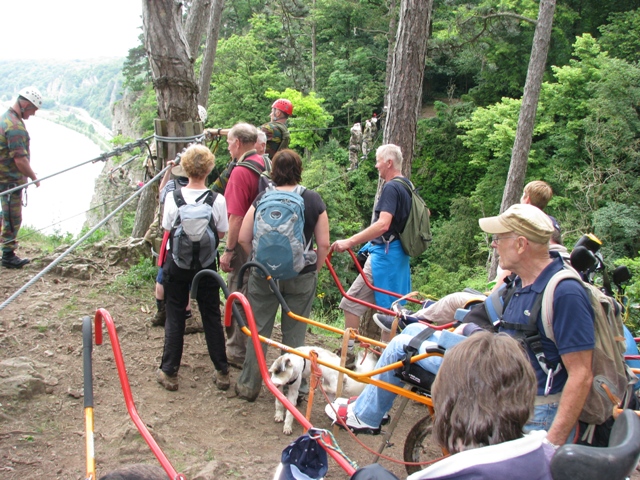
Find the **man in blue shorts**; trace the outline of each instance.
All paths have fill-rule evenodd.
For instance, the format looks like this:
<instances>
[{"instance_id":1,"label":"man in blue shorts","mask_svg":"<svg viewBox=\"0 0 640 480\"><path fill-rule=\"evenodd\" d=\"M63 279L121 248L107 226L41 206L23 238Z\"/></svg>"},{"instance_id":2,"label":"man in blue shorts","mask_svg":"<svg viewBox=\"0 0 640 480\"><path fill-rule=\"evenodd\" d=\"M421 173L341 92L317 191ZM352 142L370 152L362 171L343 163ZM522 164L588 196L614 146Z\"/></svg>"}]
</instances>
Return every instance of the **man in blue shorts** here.
<instances>
[{"instance_id":1,"label":"man in blue shorts","mask_svg":"<svg viewBox=\"0 0 640 480\"><path fill-rule=\"evenodd\" d=\"M403 158L400 147L392 144L379 146L376 152L376 166L380 176L385 182L379 199L374 210L374 221L370 226L349 238L335 241L331 247L332 251L342 252L355 246L367 242L361 251L367 251L369 255L363 269L370 283L379 288L405 295L411 291L409 256L404 252L399 237L404 228L411 209L411 197L406 186L401 181L391 181L397 177L408 180L401 174ZM358 276L348 291L348 295L388 309L396 298L392 296L372 291L365 283L362 276ZM339 306L345 312L345 328L358 329L360 317L366 312L367 307L356 302L343 298ZM354 341L350 338L347 367L356 360L353 353Z\"/></svg>"}]
</instances>

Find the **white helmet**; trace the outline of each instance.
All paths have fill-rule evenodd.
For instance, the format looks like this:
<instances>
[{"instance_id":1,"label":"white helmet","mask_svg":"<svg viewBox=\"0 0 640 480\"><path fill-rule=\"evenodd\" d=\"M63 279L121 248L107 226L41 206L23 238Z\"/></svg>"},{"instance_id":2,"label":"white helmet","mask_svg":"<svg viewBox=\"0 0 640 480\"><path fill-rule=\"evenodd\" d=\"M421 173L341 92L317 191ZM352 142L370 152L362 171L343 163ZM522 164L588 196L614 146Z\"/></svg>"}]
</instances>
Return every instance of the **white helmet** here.
<instances>
[{"instance_id":1,"label":"white helmet","mask_svg":"<svg viewBox=\"0 0 640 480\"><path fill-rule=\"evenodd\" d=\"M200 105L198 105L198 114L202 123L204 124L206 122L207 118L207 112L206 108Z\"/></svg>"},{"instance_id":2,"label":"white helmet","mask_svg":"<svg viewBox=\"0 0 640 480\"><path fill-rule=\"evenodd\" d=\"M34 87L26 87L19 91L18 95L24 98L33 104L38 110L42 105L42 96L39 90Z\"/></svg>"}]
</instances>

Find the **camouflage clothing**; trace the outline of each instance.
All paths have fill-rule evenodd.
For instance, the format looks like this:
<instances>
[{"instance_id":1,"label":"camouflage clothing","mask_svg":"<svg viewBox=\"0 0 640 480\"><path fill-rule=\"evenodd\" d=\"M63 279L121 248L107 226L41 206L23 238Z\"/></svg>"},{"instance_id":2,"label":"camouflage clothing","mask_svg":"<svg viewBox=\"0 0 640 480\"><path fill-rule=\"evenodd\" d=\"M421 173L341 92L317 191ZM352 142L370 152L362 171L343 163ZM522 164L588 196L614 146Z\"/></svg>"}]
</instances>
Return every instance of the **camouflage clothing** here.
<instances>
[{"instance_id":1,"label":"camouflage clothing","mask_svg":"<svg viewBox=\"0 0 640 480\"><path fill-rule=\"evenodd\" d=\"M265 151L272 160L277 150L288 148L290 137L286 124L278 122L271 122L263 124L260 128L266 134L267 140Z\"/></svg>"},{"instance_id":2,"label":"camouflage clothing","mask_svg":"<svg viewBox=\"0 0 640 480\"><path fill-rule=\"evenodd\" d=\"M29 136L22 120L12 108L0 116L0 192L5 191L25 182L24 176L16 166L14 159L16 155L26 155L29 160ZM22 205L21 198L23 193L19 190L9 195L1 195L0 200L2 211L2 232L0 238L3 252L13 252L17 246L15 240L22 221Z\"/></svg>"},{"instance_id":3,"label":"camouflage clothing","mask_svg":"<svg viewBox=\"0 0 640 480\"><path fill-rule=\"evenodd\" d=\"M7 195L1 196L2 216L2 233L0 237L0 241L2 246L2 252L13 252L16 248L16 239L22 220L22 189ZM8 184L0 183L0 191L4 191L15 187L16 183Z\"/></svg>"}]
</instances>

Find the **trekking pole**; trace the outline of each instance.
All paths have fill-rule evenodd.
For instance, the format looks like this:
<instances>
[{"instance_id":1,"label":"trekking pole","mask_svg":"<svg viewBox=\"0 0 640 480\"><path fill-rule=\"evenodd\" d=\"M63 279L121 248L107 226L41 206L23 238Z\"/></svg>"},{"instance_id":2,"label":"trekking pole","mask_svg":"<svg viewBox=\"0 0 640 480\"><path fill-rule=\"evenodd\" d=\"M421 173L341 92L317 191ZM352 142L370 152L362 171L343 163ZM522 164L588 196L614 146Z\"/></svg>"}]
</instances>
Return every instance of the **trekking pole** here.
<instances>
[{"instance_id":1,"label":"trekking pole","mask_svg":"<svg viewBox=\"0 0 640 480\"><path fill-rule=\"evenodd\" d=\"M95 461L94 438L94 423L93 400L92 365L92 347L93 343L92 338L92 318L89 316L85 316L82 323L83 345L83 369L84 391L85 434L86 470L86 480L95 480L96 476Z\"/></svg>"}]
</instances>

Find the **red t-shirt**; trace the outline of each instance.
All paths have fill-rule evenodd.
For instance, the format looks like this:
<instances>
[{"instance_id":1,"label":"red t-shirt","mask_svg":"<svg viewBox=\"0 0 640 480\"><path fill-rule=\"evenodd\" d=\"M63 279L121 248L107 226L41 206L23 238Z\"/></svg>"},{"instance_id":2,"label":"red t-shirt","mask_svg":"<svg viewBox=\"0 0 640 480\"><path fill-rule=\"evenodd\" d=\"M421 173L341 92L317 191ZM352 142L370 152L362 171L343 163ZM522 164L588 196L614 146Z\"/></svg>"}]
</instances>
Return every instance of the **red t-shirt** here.
<instances>
[{"instance_id":1,"label":"red t-shirt","mask_svg":"<svg viewBox=\"0 0 640 480\"><path fill-rule=\"evenodd\" d=\"M227 210L229 215L234 215L244 217L258 193L259 176L252 170L243 166L237 165L231 173L225 192L224 196L227 203ZM264 167L264 160L261 155L254 153L240 160L248 159L257 162Z\"/></svg>"}]
</instances>

